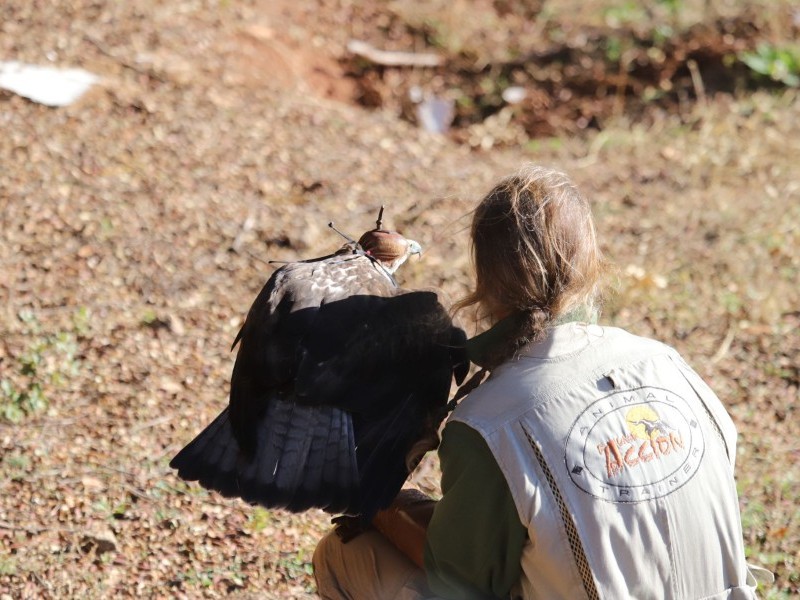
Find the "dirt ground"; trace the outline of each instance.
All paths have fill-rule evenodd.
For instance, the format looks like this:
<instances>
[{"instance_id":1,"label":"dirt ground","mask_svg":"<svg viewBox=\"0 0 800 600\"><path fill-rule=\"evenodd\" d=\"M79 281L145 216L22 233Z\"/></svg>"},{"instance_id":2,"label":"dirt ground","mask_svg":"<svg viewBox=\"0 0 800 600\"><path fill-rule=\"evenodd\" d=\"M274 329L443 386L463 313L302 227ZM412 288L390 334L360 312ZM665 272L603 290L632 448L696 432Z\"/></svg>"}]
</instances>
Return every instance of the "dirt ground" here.
<instances>
[{"instance_id":1,"label":"dirt ground","mask_svg":"<svg viewBox=\"0 0 800 600\"><path fill-rule=\"evenodd\" d=\"M795 88L755 85L740 65L720 70L734 53L796 36L800 9L795 2L650 2L643 16L622 2L401 2L196 0L121 2L74 0L57 4L13 0L0 4L0 59L89 69L103 81L73 106L52 109L0 90L0 598L315 598L310 562L315 543L330 521L323 512L290 515L220 498L176 479L167 466L170 457L224 407L233 360L229 347L251 301L279 261L318 256L340 245L328 222L354 235L373 226L377 207L386 204L385 223L419 240L427 251L399 274L406 287L436 287L455 299L470 286L466 231L471 208L494 181L529 160L569 171L593 204L603 247L616 269L605 304L603 321L674 344L720 394L740 430L737 476L748 559L776 572L776 582L761 591L766 598L788 598L800 592L800 421L796 410L800 380L800 99ZM418 128L407 92L414 86L432 94L459 92L454 128L445 135ZM438 68L378 66L347 51L350 38L384 49L437 53L447 60ZM667 23L674 35L661 56L643 48L653 22ZM533 91L521 105L506 106L498 98L502 78ZM413 478L420 487L436 495L436 460L430 456ZM576 64L595 74L606 96L592 94ZM674 70L652 74L641 56Z\"/></svg>"}]
</instances>

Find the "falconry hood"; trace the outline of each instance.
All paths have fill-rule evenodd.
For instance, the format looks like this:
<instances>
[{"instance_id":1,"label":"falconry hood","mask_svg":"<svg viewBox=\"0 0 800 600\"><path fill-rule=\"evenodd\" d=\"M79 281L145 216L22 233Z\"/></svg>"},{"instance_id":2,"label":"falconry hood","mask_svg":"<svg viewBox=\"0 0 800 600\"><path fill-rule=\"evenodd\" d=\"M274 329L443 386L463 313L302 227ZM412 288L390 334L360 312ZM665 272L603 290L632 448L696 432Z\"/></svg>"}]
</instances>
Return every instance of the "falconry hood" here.
<instances>
[{"instance_id":1,"label":"falconry hood","mask_svg":"<svg viewBox=\"0 0 800 600\"><path fill-rule=\"evenodd\" d=\"M421 254L422 249L420 244L414 240L408 239L399 233L381 229L382 221L383 207L381 207L375 229L365 232L357 242L366 254L378 261L391 275L413 254Z\"/></svg>"}]
</instances>

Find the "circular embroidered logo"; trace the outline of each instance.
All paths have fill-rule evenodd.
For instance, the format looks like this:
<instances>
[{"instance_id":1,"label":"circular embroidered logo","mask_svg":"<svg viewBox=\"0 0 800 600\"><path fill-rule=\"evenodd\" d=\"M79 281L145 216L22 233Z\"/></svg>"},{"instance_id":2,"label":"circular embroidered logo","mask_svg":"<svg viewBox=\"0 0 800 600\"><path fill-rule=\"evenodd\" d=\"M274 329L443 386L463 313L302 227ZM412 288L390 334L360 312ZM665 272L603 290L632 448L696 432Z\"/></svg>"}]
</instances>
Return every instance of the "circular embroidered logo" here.
<instances>
[{"instance_id":1,"label":"circular embroidered logo","mask_svg":"<svg viewBox=\"0 0 800 600\"><path fill-rule=\"evenodd\" d=\"M571 479L579 488L595 497L613 502L639 502L667 495L681 487L695 475L701 463L705 447L703 433L688 403L675 393L659 388L644 387L640 389L616 392L593 403L581 413L573 424L566 441L565 462Z\"/></svg>"}]
</instances>

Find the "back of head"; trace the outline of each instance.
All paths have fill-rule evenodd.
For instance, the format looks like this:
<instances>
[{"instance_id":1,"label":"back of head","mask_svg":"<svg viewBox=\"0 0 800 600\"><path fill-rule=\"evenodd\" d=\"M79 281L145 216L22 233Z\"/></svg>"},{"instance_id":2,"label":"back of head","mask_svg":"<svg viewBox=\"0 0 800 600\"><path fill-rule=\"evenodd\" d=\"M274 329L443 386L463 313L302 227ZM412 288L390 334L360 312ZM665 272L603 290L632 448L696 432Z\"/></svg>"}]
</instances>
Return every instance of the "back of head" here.
<instances>
[{"instance_id":1,"label":"back of head","mask_svg":"<svg viewBox=\"0 0 800 600\"><path fill-rule=\"evenodd\" d=\"M596 298L603 269L603 261L597 242L589 204L566 175L556 170L529 165L498 183L483 199L474 212L471 231L473 260L476 272L476 289L458 304L458 309L477 304L484 319L495 322L510 315L521 315L519 328L497 358L506 359L527 342L540 338L549 324L573 310L583 306L591 309Z\"/></svg>"}]
</instances>

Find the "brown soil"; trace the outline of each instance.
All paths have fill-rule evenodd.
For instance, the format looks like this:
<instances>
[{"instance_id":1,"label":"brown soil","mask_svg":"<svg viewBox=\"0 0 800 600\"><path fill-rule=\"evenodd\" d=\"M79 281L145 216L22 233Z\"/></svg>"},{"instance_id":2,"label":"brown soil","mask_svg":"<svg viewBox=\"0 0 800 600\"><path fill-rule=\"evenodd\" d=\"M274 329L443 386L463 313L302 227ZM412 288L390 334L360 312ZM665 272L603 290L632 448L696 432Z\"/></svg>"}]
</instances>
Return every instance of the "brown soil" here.
<instances>
[{"instance_id":1,"label":"brown soil","mask_svg":"<svg viewBox=\"0 0 800 600\"><path fill-rule=\"evenodd\" d=\"M421 241L427 252L399 274L405 286L438 288L453 299L470 286L466 227L473 204L495 180L526 160L559 166L569 172L592 200L605 252L618 268L604 311L605 321L676 345L728 405L740 433L737 473L748 556L779 576L764 595L795 594L800 584L800 499L798 425L800 218L800 104L796 90L752 90L755 81L724 57L764 39L777 43L797 35L791 3L777 2L728 15L728 3L685 3L720 9L692 26L658 13L643 25L628 16L612 28L602 2L525 3L460 1L387 3L238 1L115 2L76 0L54 7L22 0L0 5L0 55L3 59L81 67L102 75L103 82L73 106L55 110L0 92L0 598L314 597L310 555L329 518L320 512L293 515L250 507L179 482L166 466L170 457L224 406L232 361L229 346L251 301L278 261L319 256L340 244L328 221L354 235L374 223L376 206L387 204L386 222ZM458 114L449 135L434 135L417 128L407 91L413 86L457 100ZM382 49L440 53L446 62L437 69L379 67L349 54L345 46L352 37ZM436 494L436 460L430 457L413 477L418 486ZM509 107L497 100L510 83L529 89L527 102ZM674 36L654 38L652 23L670 23Z\"/></svg>"}]
</instances>

